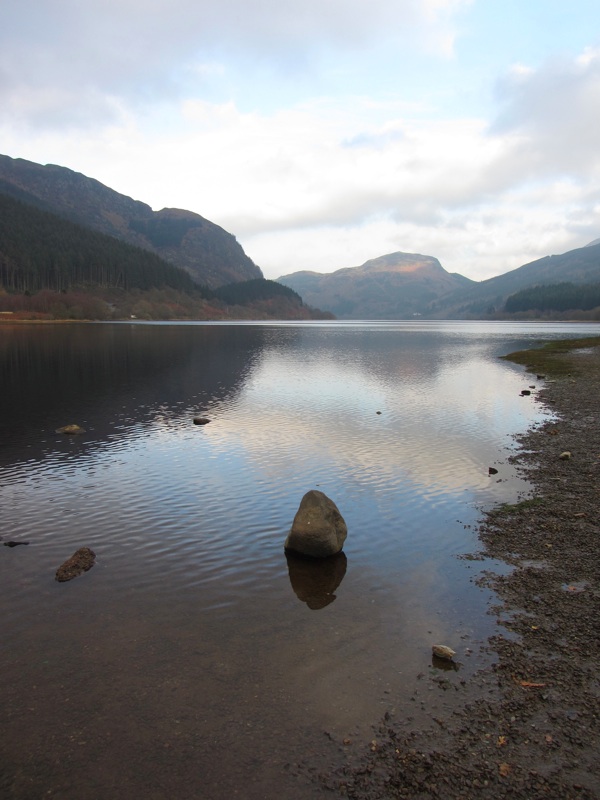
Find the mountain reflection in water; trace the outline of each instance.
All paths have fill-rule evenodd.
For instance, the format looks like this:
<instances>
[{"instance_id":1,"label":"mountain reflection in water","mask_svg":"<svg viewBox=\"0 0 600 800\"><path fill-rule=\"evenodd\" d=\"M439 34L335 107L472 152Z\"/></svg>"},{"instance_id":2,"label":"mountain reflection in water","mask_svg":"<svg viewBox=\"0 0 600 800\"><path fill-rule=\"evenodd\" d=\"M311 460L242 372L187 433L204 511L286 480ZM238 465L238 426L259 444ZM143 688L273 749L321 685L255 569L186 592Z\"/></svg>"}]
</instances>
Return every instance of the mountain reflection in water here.
<instances>
[{"instance_id":1,"label":"mountain reflection in water","mask_svg":"<svg viewBox=\"0 0 600 800\"><path fill-rule=\"evenodd\" d=\"M169 326L69 324L50 326L23 325L0 326L0 362L2 385L11 389L0 393L0 458L5 457L13 442L20 449L24 442L41 456L47 451L48 441L43 434L73 421L86 422L86 446L105 442L107 436L125 432L141 423L150 424L158 418L171 418L187 399L195 399L201 407L233 397L242 387L246 375L259 357L264 345L264 328Z\"/></svg>"}]
</instances>

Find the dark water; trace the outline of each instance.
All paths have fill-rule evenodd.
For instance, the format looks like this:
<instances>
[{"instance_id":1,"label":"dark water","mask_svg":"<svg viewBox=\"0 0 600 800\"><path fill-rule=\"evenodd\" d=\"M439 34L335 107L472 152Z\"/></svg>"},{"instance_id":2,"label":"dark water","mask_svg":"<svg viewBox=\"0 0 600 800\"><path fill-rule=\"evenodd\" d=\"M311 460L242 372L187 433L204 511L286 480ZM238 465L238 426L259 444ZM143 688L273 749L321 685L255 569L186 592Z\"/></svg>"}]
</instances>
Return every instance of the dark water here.
<instances>
[{"instance_id":1,"label":"dark water","mask_svg":"<svg viewBox=\"0 0 600 800\"><path fill-rule=\"evenodd\" d=\"M497 356L547 338L597 334L600 326L460 323L325 323L321 324L0 326L0 533L4 541L28 541L29 546L1 548L3 746L0 787L9 797L118 798L308 798L320 792L306 783L306 772L335 755L336 739L369 740L371 727L387 709L416 717L430 713L430 698L413 701L422 674L432 676L431 643L447 643L459 652L460 670L448 677L456 683L486 662L478 646L493 630L488 594L472 582L482 564L455 557L478 549L473 527L482 509L528 491L507 462L513 436L541 418L535 398L518 395L532 378ZM303 493L317 487L334 499L350 528L344 556L317 569L286 559L282 545ZM84 544L97 552L97 564L85 575L65 585L54 581L57 566ZM84 426L86 434L70 438L54 431L69 422ZM193 425L196 415L209 417L208 426Z\"/></svg>"}]
</instances>

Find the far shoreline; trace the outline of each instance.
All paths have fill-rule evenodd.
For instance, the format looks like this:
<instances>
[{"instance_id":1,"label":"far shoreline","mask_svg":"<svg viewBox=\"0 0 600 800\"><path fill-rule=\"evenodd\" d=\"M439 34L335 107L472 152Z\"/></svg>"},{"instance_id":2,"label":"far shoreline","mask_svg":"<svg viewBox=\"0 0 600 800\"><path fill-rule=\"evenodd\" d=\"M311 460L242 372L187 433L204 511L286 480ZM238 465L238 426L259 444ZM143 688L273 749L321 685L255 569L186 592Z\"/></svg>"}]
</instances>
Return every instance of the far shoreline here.
<instances>
[{"instance_id":1,"label":"far shoreline","mask_svg":"<svg viewBox=\"0 0 600 800\"><path fill-rule=\"evenodd\" d=\"M275 317L271 318L259 317L242 317L228 318L224 317L204 318L177 318L147 319L126 317L111 319L30 319L9 316L6 312L0 312L0 325L28 324L32 325L65 324L104 324L130 322L135 323L180 323L221 322L225 323L250 322L338 322L349 324L363 322L425 322L440 323L449 322L462 323L466 322L479 323L514 324L554 324L581 325L600 324L595 320L567 319L496 319L422 318L383 319L377 318L349 319L345 318L318 318L312 319ZM513 360L517 363L525 364L525 361L519 361L519 357L526 358L522 354L535 354L539 350L534 349L504 356L508 360ZM600 344L600 336L591 338L597 338Z\"/></svg>"}]
</instances>

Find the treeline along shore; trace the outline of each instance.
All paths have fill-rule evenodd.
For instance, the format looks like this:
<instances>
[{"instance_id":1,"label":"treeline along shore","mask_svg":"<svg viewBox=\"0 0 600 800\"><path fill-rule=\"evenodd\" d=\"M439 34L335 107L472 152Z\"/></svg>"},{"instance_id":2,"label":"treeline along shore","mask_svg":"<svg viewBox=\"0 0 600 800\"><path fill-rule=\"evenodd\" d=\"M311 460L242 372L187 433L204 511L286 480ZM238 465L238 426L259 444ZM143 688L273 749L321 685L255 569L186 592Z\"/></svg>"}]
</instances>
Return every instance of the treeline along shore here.
<instances>
[{"instance_id":1,"label":"treeline along shore","mask_svg":"<svg viewBox=\"0 0 600 800\"><path fill-rule=\"evenodd\" d=\"M528 367L523 386L534 385L530 400L544 404L554 412L520 438L515 460L532 485L531 496L515 504L492 509L483 518L479 532L482 550L472 558L495 558L513 567L503 574L483 572L478 581L494 590L498 633L486 642L491 664L457 685L442 714L437 714L429 727L411 728L410 718L390 711L362 755L348 754L345 764L320 777L326 787L341 796L363 800L378 798L447 798L590 800L600 798L600 432L600 338L552 342L542 348L506 356Z\"/></svg>"}]
</instances>

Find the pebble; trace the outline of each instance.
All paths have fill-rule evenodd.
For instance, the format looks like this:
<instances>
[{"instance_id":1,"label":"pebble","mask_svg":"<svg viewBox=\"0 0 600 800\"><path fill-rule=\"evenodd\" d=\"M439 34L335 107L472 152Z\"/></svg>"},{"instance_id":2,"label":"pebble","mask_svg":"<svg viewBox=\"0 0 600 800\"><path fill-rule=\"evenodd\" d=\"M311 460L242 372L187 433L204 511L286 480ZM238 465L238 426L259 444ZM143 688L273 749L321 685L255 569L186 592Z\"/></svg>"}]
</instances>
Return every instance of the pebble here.
<instances>
[{"instance_id":1,"label":"pebble","mask_svg":"<svg viewBox=\"0 0 600 800\"><path fill-rule=\"evenodd\" d=\"M456 653L454 650L447 646L443 645L432 645L432 651L434 656L447 660L452 660Z\"/></svg>"}]
</instances>

